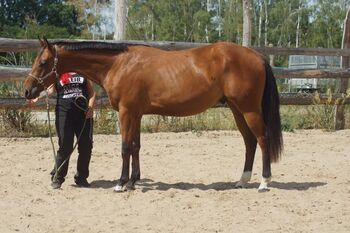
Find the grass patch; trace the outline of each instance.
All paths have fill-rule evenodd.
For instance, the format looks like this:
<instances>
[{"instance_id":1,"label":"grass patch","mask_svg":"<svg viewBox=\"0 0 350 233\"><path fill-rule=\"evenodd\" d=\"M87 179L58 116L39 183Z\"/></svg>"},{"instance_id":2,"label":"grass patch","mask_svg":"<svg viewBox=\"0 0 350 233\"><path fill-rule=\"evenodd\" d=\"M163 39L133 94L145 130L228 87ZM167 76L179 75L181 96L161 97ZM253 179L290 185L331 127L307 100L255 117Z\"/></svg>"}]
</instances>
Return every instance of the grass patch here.
<instances>
[{"instance_id":1,"label":"grass patch","mask_svg":"<svg viewBox=\"0 0 350 233\"><path fill-rule=\"evenodd\" d=\"M28 110L0 109L0 137L45 137L49 136L48 129L48 125L47 121L44 122L36 120L33 116L34 116L32 112ZM53 126L53 132L55 130Z\"/></svg>"},{"instance_id":2,"label":"grass patch","mask_svg":"<svg viewBox=\"0 0 350 233\"><path fill-rule=\"evenodd\" d=\"M159 132L181 132L192 131L197 132L197 131L220 130L232 130L237 129L233 116L231 112L228 108L212 108L200 114L192 116L184 117L173 117L154 115L148 115L144 116L142 120L141 131L150 133Z\"/></svg>"}]
</instances>

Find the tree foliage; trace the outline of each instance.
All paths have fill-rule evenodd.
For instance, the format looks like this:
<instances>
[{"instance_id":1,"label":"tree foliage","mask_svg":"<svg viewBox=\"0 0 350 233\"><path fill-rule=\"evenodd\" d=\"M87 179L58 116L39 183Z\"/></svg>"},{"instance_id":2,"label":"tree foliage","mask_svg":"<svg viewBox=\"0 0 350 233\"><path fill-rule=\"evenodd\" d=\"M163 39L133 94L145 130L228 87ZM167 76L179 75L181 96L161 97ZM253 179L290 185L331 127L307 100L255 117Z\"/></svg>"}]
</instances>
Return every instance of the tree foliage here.
<instances>
[{"instance_id":1,"label":"tree foliage","mask_svg":"<svg viewBox=\"0 0 350 233\"><path fill-rule=\"evenodd\" d=\"M170 0L128 0L127 33L127 38L139 40L160 40L198 42L232 41L238 43L242 43L242 0L180 0L176 1ZM341 43L344 17L350 4L349 0L252 0L252 45L257 46L270 45L288 47L314 47L339 48ZM107 33L107 38L111 38L111 32L106 32L106 27L109 27L105 13L109 8L113 15L112 0L0 0L0 37L33 38L44 34L48 37L63 38L73 37L88 38L98 38L98 34Z\"/></svg>"},{"instance_id":2,"label":"tree foliage","mask_svg":"<svg viewBox=\"0 0 350 233\"><path fill-rule=\"evenodd\" d=\"M129 0L128 9L128 17L129 23L127 28L129 39L186 41L199 42L213 42L221 40L232 41L238 43L242 43L242 0L181 0L177 1L167 0L162 1L150 0ZM298 42L298 47L313 47L340 48L345 13L350 4L347 0L317 0L313 1L303 0L253 0L252 4L253 12L252 20L253 24L252 39L252 46L273 44L274 46L295 47Z\"/></svg>"},{"instance_id":3,"label":"tree foliage","mask_svg":"<svg viewBox=\"0 0 350 233\"><path fill-rule=\"evenodd\" d=\"M45 35L48 37L59 37L64 38L76 36L79 36L81 23L78 20L78 13L76 9L73 5L66 4L64 1L58 0L0 0L0 36L3 37L28 38L35 38L39 35Z\"/></svg>"},{"instance_id":4,"label":"tree foliage","mask_svg":"<svg viewBox=\"0 0 350 233\"><path fill-rule=\"evenodd\" d=\"M213 7L213 3L207 5L207 1L199 0L184 0L178 1L166 0L162 1L150 0L129 0L129 13L128 17L129 21L128 30L128 37L149 40L163 40L209 42L209 38L217 38L218 30L218 21L215 17L217 8ZM220 22L221 15L219 19Z\"/></svg>"}]
</instances>

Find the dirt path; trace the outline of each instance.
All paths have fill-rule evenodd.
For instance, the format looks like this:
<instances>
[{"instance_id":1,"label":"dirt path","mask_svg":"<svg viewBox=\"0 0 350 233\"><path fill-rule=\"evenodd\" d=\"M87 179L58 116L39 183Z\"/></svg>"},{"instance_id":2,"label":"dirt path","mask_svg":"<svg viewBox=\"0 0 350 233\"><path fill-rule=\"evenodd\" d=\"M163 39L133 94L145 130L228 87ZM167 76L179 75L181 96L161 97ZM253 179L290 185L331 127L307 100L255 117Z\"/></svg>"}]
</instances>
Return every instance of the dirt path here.
<instances>
[{"instance_id":1,"label":"dirt path","mask_svg":"<svg viewBox=\"0 0 350 233\"><path fill-rule=\"evenodd\" d=\"M119 136L95 135L93 155L89 180L93 186L88 189L74 187L73 177L76 165L76 154L73 154L67 179L60 190L51 190L49 173L53 164L51 148L48 138L0 138L0 232L177 232L350 232L350 130L335 132L323 132L318 130L284 133L285 153L281 163L272 165L273 179L270 192L264 193L257 193L261 171L261 154L258 150L255 162L252 181L247 189L234 189L234 185L240 177L244 161L244 146L240 133L224 131L204 133L200 135L189 133L142 134L141 163L141 181L134 192L114 193L113 188L120 173L121 161Z\"/></svg>"}]
</instances>

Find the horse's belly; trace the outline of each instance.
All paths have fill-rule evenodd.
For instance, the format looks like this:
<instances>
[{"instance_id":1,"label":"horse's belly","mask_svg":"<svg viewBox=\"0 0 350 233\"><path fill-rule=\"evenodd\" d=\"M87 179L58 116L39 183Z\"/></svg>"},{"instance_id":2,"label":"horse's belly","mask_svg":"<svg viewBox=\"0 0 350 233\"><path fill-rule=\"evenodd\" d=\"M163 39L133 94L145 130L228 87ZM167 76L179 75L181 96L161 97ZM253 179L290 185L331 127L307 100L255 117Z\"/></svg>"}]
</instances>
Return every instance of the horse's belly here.
<instances>
[{"instance_id":1,"label":"horse's belly","mask_svg":"<svg viewBox=\"0 0 350 233\"><path fill-rule=\"evenodd\" d=\"M165 100L157 102L152 102L151 106L147 114L157 114L171 116L188 116L197 114L202 112L218 103L221 97L222 99L222 94L218 92L211 92L207 93L204 93L200 95L195 96L191 96L191 98L182 98L180 97L173 100Z\"/></svg>"}]
</instances>

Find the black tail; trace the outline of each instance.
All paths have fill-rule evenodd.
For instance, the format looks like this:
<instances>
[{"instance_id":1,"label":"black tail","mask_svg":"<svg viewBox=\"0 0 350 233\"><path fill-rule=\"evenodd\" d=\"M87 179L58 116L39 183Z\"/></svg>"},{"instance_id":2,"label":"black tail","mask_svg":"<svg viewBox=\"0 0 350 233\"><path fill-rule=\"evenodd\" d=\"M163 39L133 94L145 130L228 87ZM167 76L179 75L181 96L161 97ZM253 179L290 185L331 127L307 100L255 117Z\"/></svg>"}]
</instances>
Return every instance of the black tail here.
<instances>
[{"instance_id":1,"label":"black tail","mask_svg":"<svg viewBox=\"0 0 350 233\"><path fill-rule=\"evenodd\" d=\"M278 92L275 78L273 74L272 69L268 62L265 60L266 80L265 87L263 96L263 100L262 104L264 121L266 126L265 134L267 137L267 153L269 154L271 162L278 162L281 156L283 148L283 140L281 128L280 111L279 112L280 105L279 96Z\"/></svg>"}]
</instances>

